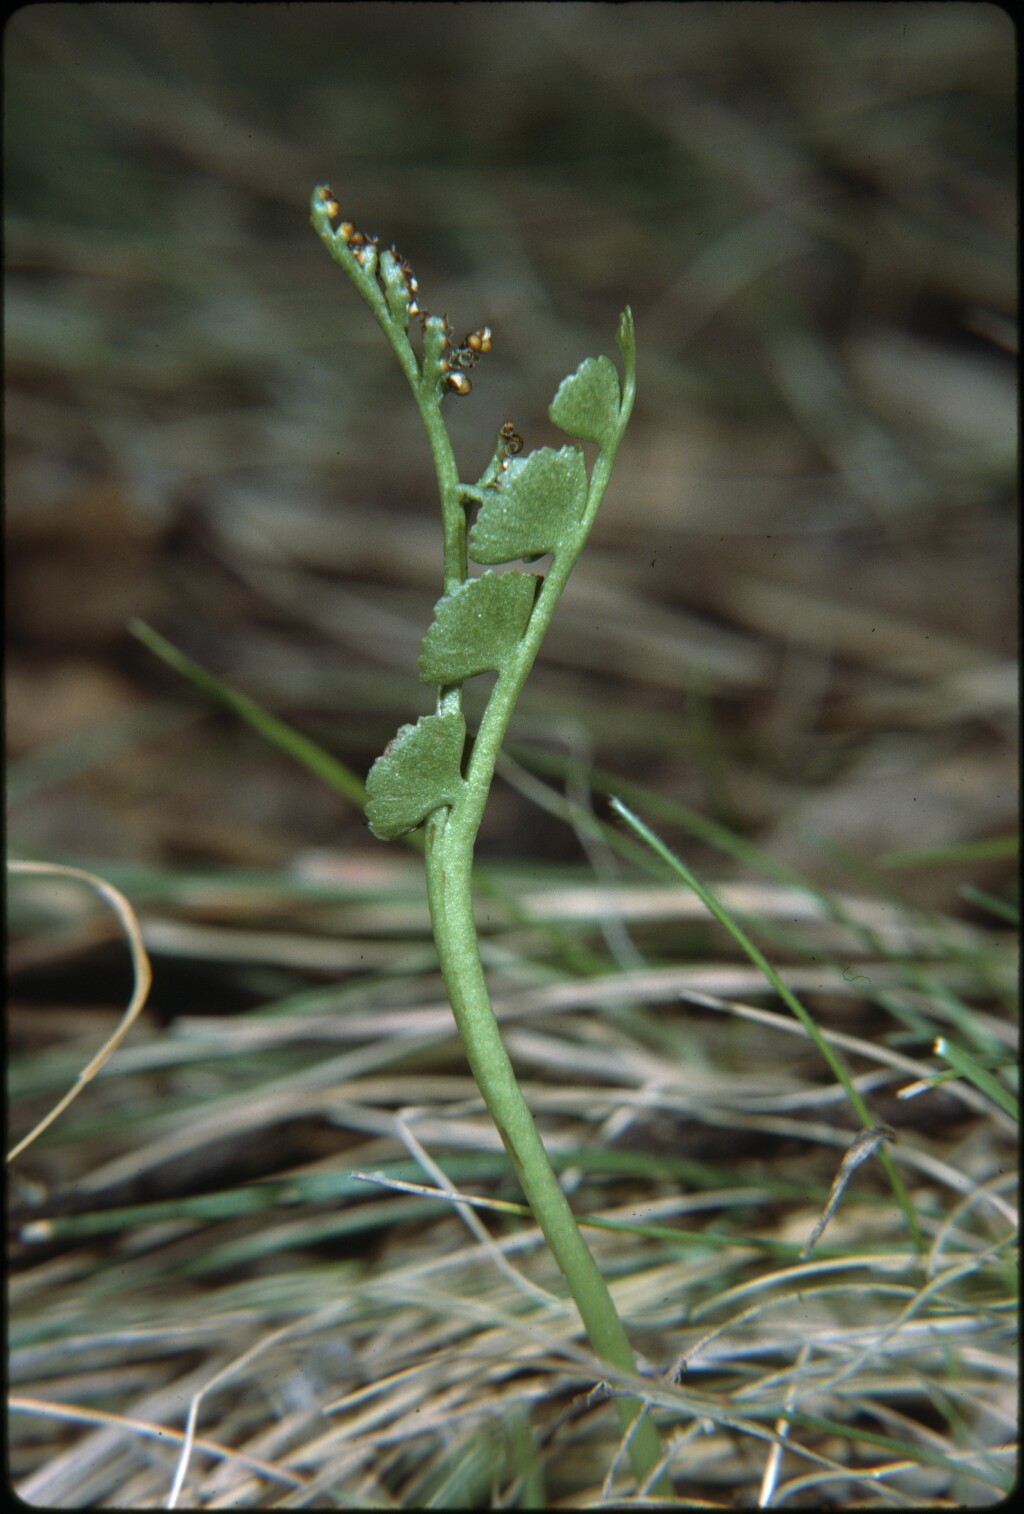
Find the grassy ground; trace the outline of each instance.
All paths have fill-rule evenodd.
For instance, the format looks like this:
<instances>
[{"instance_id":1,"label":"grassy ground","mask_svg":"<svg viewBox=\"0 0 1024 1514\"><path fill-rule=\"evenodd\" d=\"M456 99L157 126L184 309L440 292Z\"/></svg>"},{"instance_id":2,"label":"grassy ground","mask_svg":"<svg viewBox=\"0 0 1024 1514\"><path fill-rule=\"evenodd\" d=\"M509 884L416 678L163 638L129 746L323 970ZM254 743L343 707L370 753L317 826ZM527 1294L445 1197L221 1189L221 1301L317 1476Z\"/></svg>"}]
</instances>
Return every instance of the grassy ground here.
<instances>
[{"instance_id":1,"label":"grassy ground","mask_svg":"<svg viewBox=\"0 0 1024 1514\"><path fill-rule=\"evenodd\" d=\"M465 478L478 475L507 416L533 447L553 441L545 408L561 376L611 343L618 309L633 304L640 351L638 407L597 526L528 689L481 837L480 913L494 998L540 1124L638 1348L679 1496L719 1506L986 1505L1011 1486L1017 1410L1014 1242L1017 747L1014 49L1004 14L977 6L97 6L23 9L5 33L8 850L95 867L137 908L156 973L150 1006L104 1071L11 1169L10 1474L20 1496L39 1506L547 1506L631 1495L612 1408L466 1072L436 971L416 855L371 842L359 810L170 673L125 630L134 615L362 773L397 725L428 707L414 664L439 586L441 548L425 447L390 353L306 224L311 185L329 180L358 224L396 242L458 332L491 323L497 347L451 412ZM10 1133L16 1141L63 1095L113 1027L132 987L116 925L82 890L20 880L10 886ZM801 1256L860 1119L783 995L680 879L608 809L615 793L653 825L761 947L896 1139L861 1166L819 1243Z\"/></svg>"}]
</instances>

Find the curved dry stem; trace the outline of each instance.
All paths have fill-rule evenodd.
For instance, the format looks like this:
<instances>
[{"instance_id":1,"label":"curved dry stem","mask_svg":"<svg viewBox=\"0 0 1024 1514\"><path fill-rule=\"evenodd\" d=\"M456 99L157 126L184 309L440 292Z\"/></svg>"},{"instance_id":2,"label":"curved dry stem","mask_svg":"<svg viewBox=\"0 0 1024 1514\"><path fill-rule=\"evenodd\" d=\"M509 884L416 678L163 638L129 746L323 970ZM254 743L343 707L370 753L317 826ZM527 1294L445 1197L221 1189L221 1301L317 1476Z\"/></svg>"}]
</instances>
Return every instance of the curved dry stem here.
<instances>
[{"instance_id":1,"label":"curved dry stem","mask_svg":"<svg viewBox=\"0 0 1024 1514\"><path fill-rule=\"evenodd\" d=\"M83 883L99 894L110 906L118 918L128 942L134 975L134 990L118 1026L78 1076L75 1083L42 1120L8 1152L5 1160L10 1163L55 1122L102 1067L121 1043L144 1006L151 986L152 970L135 913L125 896L107 881L88 871L63 864L13 860L7 863L8 872L14 875L64 877Z\"/></svg>"}]
</instances>

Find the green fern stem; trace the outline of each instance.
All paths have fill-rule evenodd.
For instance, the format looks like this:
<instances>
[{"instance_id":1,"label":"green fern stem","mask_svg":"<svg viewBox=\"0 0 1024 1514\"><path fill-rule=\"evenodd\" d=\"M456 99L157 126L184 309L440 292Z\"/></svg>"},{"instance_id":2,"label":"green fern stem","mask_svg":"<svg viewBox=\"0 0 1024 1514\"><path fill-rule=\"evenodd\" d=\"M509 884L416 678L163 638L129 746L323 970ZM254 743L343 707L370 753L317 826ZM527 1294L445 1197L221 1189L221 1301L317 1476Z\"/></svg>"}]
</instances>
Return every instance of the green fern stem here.
<instances>
[{"instance_id":1,"label":"green fern stem","mask_svg":"<svg viewBox=\"0 0 1024 1514\"><path fill-rule=\"evenodd\" d=\"M594 1260L556 1176L509 1059L489 997L478 948L472 898L472 848L466 844L462 815L441 810L428 822L425 858L431 919L445 985L470 1068L501 1137L528 1202L572 1294L592 1346L598 1358L627 1375L637 1374L635 1356L607 1285ZM642 1483L661 1459L662 1450L657 1429L648 1417L633 1428L642 1405L634 1398L619 1397L616 1404L624 1433L632 1431L628 1450L635 1475Z\"/></svg>"},{"instance_id":2,"label":"green fern stem","mask_svg":"<svg viewBox=\"0 0 1024 1514\"><path fill-rule=\"evenodd\" d=\"M525 1196L573 1296L591 1344L600 1359L630 1376L638 1371L633 1351L609 1290L584 1239L553 1168L506 1051L489 996L479 951L472 895L473 853L496 764L513 710L605 492L618 444L632 409L634 386L631 368L627 372L616 440L601 452L591 477L586 512L570 549L556 553L522 639L508 663L500 671L478 731L460 795L452 807L439 810L428 820L425 853L429 907L443 978L470 1067L514 1167ZM658 1430L647 1416L635 1425L642 1406L637 1399L626 1397L616 1401L624 1432L630 1432L629 1455L635 1474L642 1483L662 1458ZM672 1491L664 1477L657 1486L662 1494Z\"/></svg>"},{"instance_id":3,"label":"green fern stem","mask_svg":"<svg viewBox=\"0 0 1024 1514\"><path fill-rule=\"evenodd\" d=\"M323 185L314 192L311 214L315 229L373 311L410 384L427 434L440 492L444 538L444 601L424 645L420 676L438 688L437 714L403 728L368 777L368 816L376 835L389 840L426 822L425 856L430 913L442 974L472 1072L508 1153L530 1207L568 1284L595 1354L619 1376L635 1377L637 1366L624 1326L558 1181L512 1068L491 1004L479 951L472 897L473 852L498 757L518 698L600 505L635 398L635 342L631 312L623 312L616 337L625 368L622 387L608 358L588 360L563 383L548 413L569 436L597 443L599 452L588 482L581 448L543 449L510 470L506 443L500 441L490 465L476 485L462 484L440 407L449 392L466 393L470 387L455 360L446 319L421 313L423 357L418 359L408 337L409 316L419 288L407 265L344 222L331 190ZM667 1475L654 1475L662 1457L660 1438L639 1397L619 1394L617 1404L635 1476L663 1496L672 1496ZM478 563L495 565L552 554L549 570L533 603L522 572L497 590L497 578L475 586L467 575L470 549ZM498 675L462 773L461 682L489 668ZM467 504L481 507L472 542L467 529ZM489 633L481 623L490 611L500 617ZM485 328L474 335L482 351L491 334Z\"/></svg>"}]
</instances>

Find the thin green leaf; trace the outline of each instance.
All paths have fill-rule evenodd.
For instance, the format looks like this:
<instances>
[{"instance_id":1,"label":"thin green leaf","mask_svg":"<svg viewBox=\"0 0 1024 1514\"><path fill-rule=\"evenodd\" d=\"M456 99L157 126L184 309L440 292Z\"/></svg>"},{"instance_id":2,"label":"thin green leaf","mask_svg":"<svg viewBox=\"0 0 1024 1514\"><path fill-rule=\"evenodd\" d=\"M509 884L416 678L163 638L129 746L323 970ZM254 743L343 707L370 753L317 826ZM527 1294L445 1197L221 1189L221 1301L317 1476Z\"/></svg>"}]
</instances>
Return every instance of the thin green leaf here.
<instances>
[{"instance_id":1,"label":"thin green leaf","mask_svg":"<svg viewBox=\"0 0 1024 1514\"><path fill-rule=\"evenodd\" d=\"M367 791L358 775L312 740L265 710L254 699L228 685L187 656L142 620L132 619L127 630L170 667L190 681L196 688L233 712L266 739L334 789L361 807Z\"/></svg>"},{"instance_id":2,"label":"thin green leaf","mask_svg":"<svg viewBox=\"0 0 1024 1514\"><path fill-rule=\"evenodd\" d=\"M878 865L885 868L896 868L920 866L930 867L941 864L969 864L981 861L1008 860L1019 855L1019 834L1015 834L950 845L890 852L879 858Z\"/></svg>"},{"instance_id":3,"label":"thin green leaf","mask_svg":"<svg viewBox=\"0 0 1024 1514\"><path fill-rule=\"evenodd\" d=\"M575 373L562 381L549 409L549 416L553 423L568 434L581 439L596 442L603 448L610 446L618 436L619 424L620 394L618 376L613 363L605 356L583 360Z\"/></svg>"},{"instance_id":4,"label":"thin green leaf","mask_svg":"<svg viewBox=\"0 0 1024 1514\"><path fill-rule=\"evenodd\" d=\"M367 779L367 818L374 835L383 840L394 839L413 829L441 806L454 804L462 787L461 762L466 732L464 719L458 711L445 714L421 717L414 725L403 725L382 756L374 762Z\"/></svg>"},{"instance_id":5,"label":"thin green leaf","mask_svg":"<svg viewBox=\"0 0 1024 1514\"><path fill-rule=\"evenodd\" d=\"M1020 924L1020 911L1016 904L1001 898L982 888L969 884L964 884L958 891L961 897L967 902L993 915L1016 929Z\"/></svg>"},{"instance_id":6,"label":"thin green leaf","mask_svg":"<svg viewBox=\"0 0 1024 1514\"><path fill-rule=\"evenodd\" d=\"M685 881L756 966L762 971L775 990L800 1022L844 1089L864 1128L872 1128L876 1123L842 1060L825 1039L813 1018L760 950L724 908L714 894L662 840L619 799L611 797L611 806L670 868ZM913 1210L899 1174L884 1147L880 1154L889 1182L917 1245L923 1248L923 1239Z\"/></svg>"},{"instance_id":7,"label":"thin green leaf","mask_svg":"<svg viewBox=\"0 0 1024 1514\"><path fill-rule=\"evenodd\" d=\"M513 459L501 484L482 505L470 535L470 553L474 560L485 565L496 565L519 559L533 559L572 543L587 497L587 478L582 453L577 447L566 447L556 451L547 447L533 452L521 463Z\"/></svg>"},{"instance_id":8,"label":"thin green leaf","mask_svg":"<svg viewBox=\"0 0 1024 1514\"><path fill-rule=\"evenodd\" d=\"M530 617L538 582L536 575L513 571L499 576L490 572L462 584L452 594L443 596L435 607L435 618L423 641L419 667L423 683L440 686L458 684L470 676L502 667L522 637Z\"/></svg>"},{"instance_id":9,"label":"thin green leaf","mask_svg":"<svg viewBox=\"0 0 1024 1514\"><path fill-rule=\"evenodd\" d=\"M935 1042L935 1053L949 1063L959 1075L965 1078L995 1103L1015 1121L1019 1121L1019 1100L1002 1082L959 1046L940 1036Z\"/></svg>"}]
</instances>

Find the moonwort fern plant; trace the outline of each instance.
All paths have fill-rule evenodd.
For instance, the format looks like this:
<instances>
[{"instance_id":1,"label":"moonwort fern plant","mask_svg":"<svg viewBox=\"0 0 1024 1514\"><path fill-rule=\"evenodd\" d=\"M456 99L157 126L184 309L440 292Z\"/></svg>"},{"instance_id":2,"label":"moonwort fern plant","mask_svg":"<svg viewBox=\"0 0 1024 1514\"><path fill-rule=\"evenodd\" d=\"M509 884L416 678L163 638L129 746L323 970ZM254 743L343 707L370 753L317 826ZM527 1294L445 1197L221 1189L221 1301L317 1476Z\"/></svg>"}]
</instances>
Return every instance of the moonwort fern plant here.
<instances>
[{"instance_id":1,"label":"moonwort fern plant","mask_svg":"<svg viewBox=\"0 0 1024 1514\"><path fill-rule=\"evenodd\" d=\"M368 774L366 814L373 834L386 841L425 826L425 861L431 922L445 985L469 1063L531 1208L571 1291L595 1354L618 1376L635 1376L637 1366L623 1323L559 1185L499 1032L480 959L472 901L473 853L496 763L513 710L597 512L634 404L635 338L631 310L623 311L616 331L624 379L607 356L586 359L560 386L548 410L551 421L574 441L558 449L543 447L527 454L511 420L499 428L492 460L475 484L462 483L442 413L446 398L471 392L471 371L493 342L487 326L456 342L446 319L421 309L418 282L407 261L347 221L331 188L320 185L312 196L312 225L369 306L407 377L428 438L439 487L444 545L444 590L421 646L419 677L437 690L436 711L400 729ZM634 1474L667 1493L659 1435L636 1397L617 1397ZM498 674L474 737L470 741L460 701L465 680L488 671ZM551 557L544 576L518 568L495 574L493 567ZM596 443L599 450L589 478L580 441ZM422 332L419 353L408 334L415 316ZM473 576L470 561L486 570Z\"/></svg>"}]
</instances>

